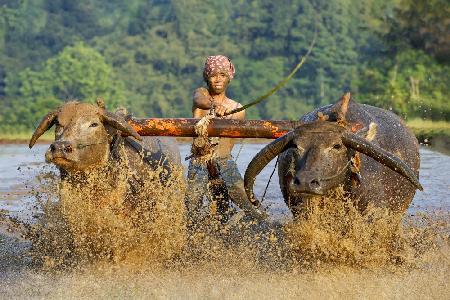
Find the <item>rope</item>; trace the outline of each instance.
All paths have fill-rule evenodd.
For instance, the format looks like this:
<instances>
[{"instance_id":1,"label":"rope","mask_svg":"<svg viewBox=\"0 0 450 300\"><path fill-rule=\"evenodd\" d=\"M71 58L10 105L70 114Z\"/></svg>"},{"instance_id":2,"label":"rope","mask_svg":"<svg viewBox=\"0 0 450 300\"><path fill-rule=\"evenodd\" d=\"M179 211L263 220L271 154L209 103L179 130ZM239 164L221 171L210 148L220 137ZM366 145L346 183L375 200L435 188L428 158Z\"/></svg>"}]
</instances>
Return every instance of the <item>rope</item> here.
<instances>
[{"instance_id":1,"label":"rope","mask_svg":"<svg viewBox=\"0 0 450 300\"><path fill-rule=\"evenodd\" d=\"M243 148L244 144L244 140L242 140L240 146L240 147L236 156L235 161L236 163L238 159Z\"/></svg>"},{"instance_id":2,"label":"rope","mask_svg":"<svg viewBox=\"0 0 450 300\"><path fill-rule=\"evenodd\" d=\"M317 33L317 26L314 33L314 37L308 49L307 53L303 56L295 67L287 77L286 77L281 81L274 87L266 93L255 100L239 108L237 108L231 111L224 114L224 116L230 115L244 110L261 102L266 99L272 95L286 84L295 74L302 66L305 62L307 58L310 54L315 44Z\"/></svg>"},{"instance_id":3,"label":"rope","mask_svg":"<svg viewBox=\"0 0 450 300\"><path fill-rule=\"evenodd\" d=\"M210 122L215 116L214 109L211 109L208 113L199 120L194 126L194 130L198 137L194 139L191 149L191 155L185 158L186 160L193 157L203 162L210 161L214 157L214 153L213 148L215 146L208 137L208 127Z\"/></svg>"},{"instance_id":4,"label":"rope","mask_svg":"<svg viewBox=\"0 0 450 300\"><path fill-rule=\"evenodd\" d=\"M85 144L80 143L76 145L77 150L78 149L82 149L86 147L97 145L108 143L110 142L106 140L104 141L99 142L95 143Z\"/></svg>"},{"instance_id":5,"label":"rope","mask_svg":"<svg viewBox=\"0 0 450 300\"><path fill-rule=\"evenodd\" d=\"M278 162L279 157L277 157L277 161L276 162L273 170L269 178L268 182L266 186L260 203L262 203L265 199L266 194L270 183L276 169Z\"/></svg>"},{"instance_id":6,"label":"rope","mask_svg":"<svg viewBox=\"0 0 450 300\"><path fill-rule=\"evenodd\" d=\"M334 175L328 177L320 178L319 179L323 181L328 181L333 179L339 176L347 170L347 169L351 164L352 163L351 160L347 162L342 169L338 170L340 171Z\"/></svg>"},{"instance_id":7,"label":"rope","mask_svg":"<svg viewBox=\"0 0 450 300\"><path fill-rule=\"evenodd\" d=\"M211 109L210 112L203 117L196 123L194 127L196 134L200 137L208 137L208 134L207 129L211 119L213 119L215 116Z\"/></svg>"}]
</instances>

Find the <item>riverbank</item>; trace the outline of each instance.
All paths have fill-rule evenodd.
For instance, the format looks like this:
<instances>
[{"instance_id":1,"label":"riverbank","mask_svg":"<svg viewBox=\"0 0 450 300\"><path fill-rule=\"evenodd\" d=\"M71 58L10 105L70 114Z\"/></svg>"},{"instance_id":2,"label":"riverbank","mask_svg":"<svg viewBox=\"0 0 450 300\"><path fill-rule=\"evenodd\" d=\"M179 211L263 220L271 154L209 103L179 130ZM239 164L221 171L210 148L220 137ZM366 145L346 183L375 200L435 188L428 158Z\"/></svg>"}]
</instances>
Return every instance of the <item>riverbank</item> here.
<instances>
[{"instance_id":1,"label":"riverbank","mask_svg":"<svg viewBox=\"0 0 450 300\"><path fill-rule=\"evenodd\" d=\"M435 121L418 119L414 119L407 122L408 127L410 127L414 133L421 144L428 145L436 150L444 153L450 155L450 122L442 121Z\"/></svg>"},{"instance_id":2,"label":"riverbank","mask_svg":"<svg viewBox=\"0 0 450 300\"><path fill-rule=\"evenodd\" d=\"M31 137L33 133L32 131L26 132L28 131L23 131L25 132L0 132L0 144L28 144ZM43 144L48 143L54 140L54 135L53 131L48 131L41 136L37 142L38 143Z\"/></svg>"}]
</instances>

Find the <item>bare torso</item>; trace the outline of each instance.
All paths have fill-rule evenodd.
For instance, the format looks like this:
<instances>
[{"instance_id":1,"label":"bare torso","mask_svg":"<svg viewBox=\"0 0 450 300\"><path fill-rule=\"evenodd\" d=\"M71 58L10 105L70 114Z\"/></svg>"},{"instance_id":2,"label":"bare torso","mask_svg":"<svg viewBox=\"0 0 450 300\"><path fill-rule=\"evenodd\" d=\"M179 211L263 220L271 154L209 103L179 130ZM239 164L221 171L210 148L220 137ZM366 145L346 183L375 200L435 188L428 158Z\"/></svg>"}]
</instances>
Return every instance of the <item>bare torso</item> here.
<instances>
[{"instance_id":1,"label":"bare torso","mask_svg":"<svg viewBox=\"0 0 450 300\"><path fill-rule=\"evenodd\" d=\"M235 142L232 138L220 138L217 145L214 150L217 157L229 157ZM222 106L225 106L227 111L230 111L237 108L242 107L239 103L225 96L220 99L215 99L212 97L215 102L216 100L218 104ZM209 113L209 109L204 109L197 107L194 105L192 110L194 118L201 118ZM242 120L245 119L245 111L243 111L238 113L222 117L220 118L229 119L238 119ZM202 94L208 91L205 89L201 89ZM211 98L210 94L207 96Z\"/></svg>"}]
</instances>

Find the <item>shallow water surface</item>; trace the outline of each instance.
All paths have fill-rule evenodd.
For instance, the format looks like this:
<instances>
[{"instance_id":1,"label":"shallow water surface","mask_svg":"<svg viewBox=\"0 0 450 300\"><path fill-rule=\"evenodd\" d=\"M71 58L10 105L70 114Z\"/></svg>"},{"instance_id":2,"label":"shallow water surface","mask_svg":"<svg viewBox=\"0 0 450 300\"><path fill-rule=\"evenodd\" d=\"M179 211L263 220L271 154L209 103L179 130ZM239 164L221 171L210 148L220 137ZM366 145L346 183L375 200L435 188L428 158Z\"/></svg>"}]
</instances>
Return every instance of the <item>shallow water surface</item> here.
<instances>
[{"instance_id":1,"label":"shallow water surface","mask_svg":"<svg viewBox=\"0 0 450 300\"><path fill-rule=\"evenodd\" d=\"M44 160L44 154L49 145L37 145L31 150L25 145L0 145L0 208L23 218L27 206L32 205L29 195L29 188L38 184L36 177L43 168L50 170L55 169L50 165L46 164ZM423 192L417 191L413 201L408 211L411 214L421 211L429 210L438 211L450 211L450 156L433 151L428 148L420 148L421 157L420 180L424 188ZM267 208L272 218L276 219L285 217L289 218L290 214L283 201L278 185L278 175L275 171L269 185L263 205ZM241 147L238 143L233 150L233 154L236 159L240 171L243 175L248 164L254 155L262 148L265 144L245 144ZM256 195L260 200L275 165L275 161L273 159L257 178L255 188ZM188 162L183 159L188 156L190 146L182 143L180 148L183 165L187 168Z\"/></svg>"}]
</instances>

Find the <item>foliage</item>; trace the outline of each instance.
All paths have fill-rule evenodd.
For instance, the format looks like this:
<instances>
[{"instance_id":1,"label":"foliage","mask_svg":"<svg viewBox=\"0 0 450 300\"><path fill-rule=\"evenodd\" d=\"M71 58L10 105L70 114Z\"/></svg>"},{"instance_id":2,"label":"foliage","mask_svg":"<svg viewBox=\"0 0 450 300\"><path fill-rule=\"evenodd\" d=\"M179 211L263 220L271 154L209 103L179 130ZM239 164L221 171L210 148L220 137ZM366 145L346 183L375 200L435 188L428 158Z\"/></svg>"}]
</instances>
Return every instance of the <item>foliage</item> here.
<instances>
[{"instance_id":1,"label":"foliage","mask_svg":"<svg viewBox=\"0 0 450 300\"><path fill-rule=\"evenodd\" d=\"M317 33L316 45L310 58L290 83L265 102L246 111L249 118L295 119L314 107L335 101L345 91L351 90L358 101L392 109L405 117L424 117L440 120L449 120L450 109L447 103L449 66L448 61L448 5L442 0L421 1L403 0L283 0L275 2L271 0L232 0L228 1L198 0L174 1L150 0L111 1L91 0L0 0L0 102L3 108L0 114L0 127L11 126L30 128L50 109L71 97L91 101L102 95L109 106L126 105L136 116L161 117L186 117L191 115L192 90L203 84L202 69L206 55L225 54L233 59L237 72L230 86L229 95L242 103L247 103L268 90L289 73Z\"/></svg>"},{"instance_id":2,"label":"foliage","mask_svg":"<svg viewBox=\"0 0 450 300\"><path fill-rule=\"evenodd\" d=\"M387 37L396 47L411 47L422 50L443 62L450 63L450 58L449 54L450 48L450 6L447 0L442 0L416 1L410 0L403 0L402 5L397 8L396 18L391 19L391 29Z\"/></svg>"},{"instance_id":3,"label":"foliage","mask_svg":"<svg viewBox=\"0 0 450 300\"><path fill-rule=\"evenodd\" d=\"M384 64L383 68L366 69L363 75L366 81L371 83L362 91L365 95L366 102L383 107L388 107L404 117L419 117L438 120L446 120L450 115L450 107L445 99L447 94L449 96L450 88L447 81L450 70L450 66L438 64L433 58L418 50L407 49L398 53L392 60Z\"/></svg>"},{"instance_id":4,"label":"foliage","mask_svg":"<svg viewBox=\"0 0 450 300\"><path fill-rule=\"evenodd\" d=\"M7 77L6 81L7 85L6 92L12 101L9 106L7 123L20 123L31 127L50 110L61 104L63 100L84 99L94 101L98 96L107 99L113 107L123 103L123 83L115 80L112 68L106 64L102 55L95 50L81 43L71 47L67 47L56 56L47 60L42 70L34 71L28 68L22 71L15 77Z\"/></svg>"}]
</instances>

